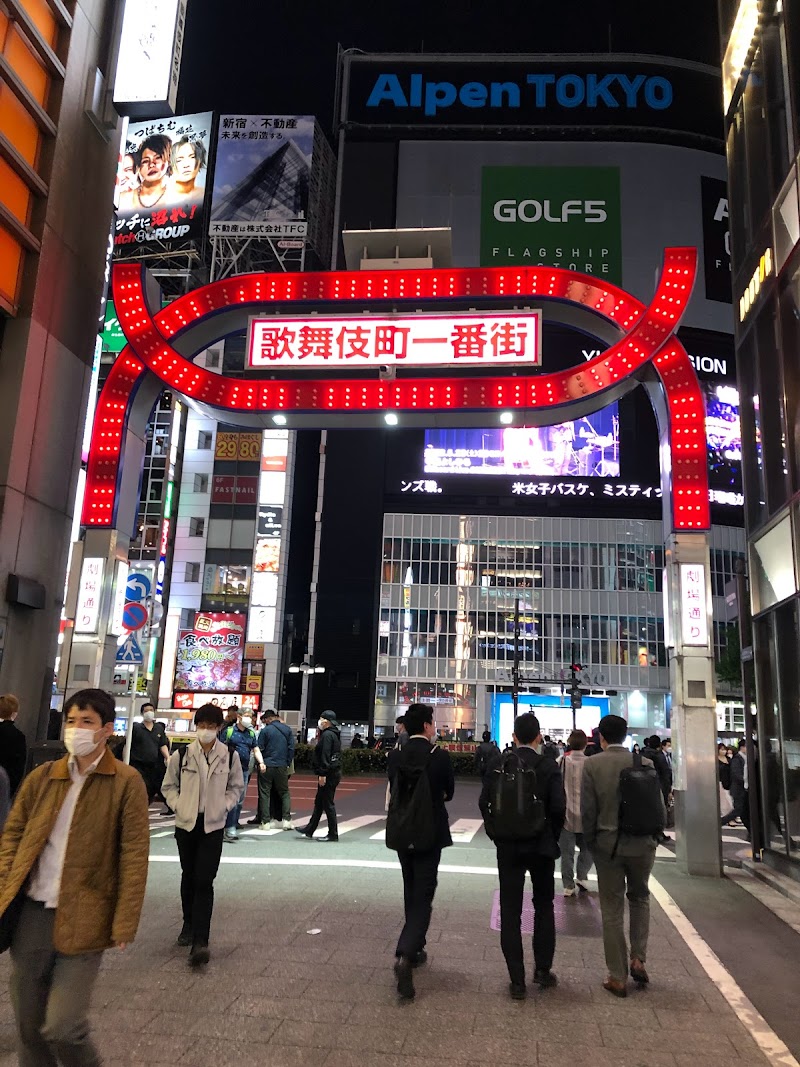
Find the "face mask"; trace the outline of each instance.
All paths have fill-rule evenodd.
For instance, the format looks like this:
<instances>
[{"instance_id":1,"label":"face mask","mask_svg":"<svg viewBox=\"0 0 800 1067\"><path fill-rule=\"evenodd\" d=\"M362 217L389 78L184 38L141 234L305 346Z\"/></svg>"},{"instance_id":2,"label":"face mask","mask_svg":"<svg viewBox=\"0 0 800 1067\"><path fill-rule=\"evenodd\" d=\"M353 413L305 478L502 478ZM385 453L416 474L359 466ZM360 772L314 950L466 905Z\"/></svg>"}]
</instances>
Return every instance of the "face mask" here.
<instances>
[{"instance_id":1,"label":"face mask","mask_svg":"<svg viewBox=\"0 0 800 1067\"><path fill-rule=\"evenodd\" d=\"M202 744L210 744L217 738L217 732L213 729L198 729L196 732L196 739Z\"/></svg>"},{"instance_id":2,"label":"face mask","mask_svg":"<svg viewBox=\"0 0 800 1067\"><path fill-rule=\"evenodd\" d=\"M88 755L94 751L98 744L95 738L95 731L89 729L74 727L66 727L64 735L64 744L70 754L79 757Z\"/></svg>"},{"instance_id":3,"label":"face mask","mask_svg":"<svg viewBox=\"0 0 800 1067\"><path fill-rule=\"evenodd\" d=\"M155 722L155 714L152 710L147 712L144 712L142 717L144 722Z\"/></svg>"},{"instance_id":4,"label":"face mask","mask_svg":"<svg viewBox=\"0 0 800 1067\"><path fill-rule=\"evenodd\" d=\"M245 729L250 729L252 726L252 719L248 717L244 717L242 720L242 727Z\"/></svg>"}]
</instances>

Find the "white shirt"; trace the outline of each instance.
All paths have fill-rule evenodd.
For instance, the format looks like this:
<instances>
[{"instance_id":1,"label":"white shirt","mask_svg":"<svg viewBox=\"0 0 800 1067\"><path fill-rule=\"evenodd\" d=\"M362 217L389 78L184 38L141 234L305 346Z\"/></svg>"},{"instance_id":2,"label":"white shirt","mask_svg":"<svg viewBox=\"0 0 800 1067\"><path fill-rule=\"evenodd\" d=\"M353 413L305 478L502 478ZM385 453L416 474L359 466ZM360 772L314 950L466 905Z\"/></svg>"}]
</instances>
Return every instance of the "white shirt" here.
<instances>
[{"instance_id":1,"label":"white shirt","mask_svg":"<svg viewBox=\"0 0 800 1067\"><path fill-rule=\"evenodd\" d=\"M34 868L27 892L29 898L43 903L47 909L57 909L64 862L71 825L80 792L90 773L94 771L105 753L105 747L100 755L87 769L86 774L81 774L74 756L69 757L68 766L72 783L64 800L50 835Z\"/></svg>"}]
</instances>

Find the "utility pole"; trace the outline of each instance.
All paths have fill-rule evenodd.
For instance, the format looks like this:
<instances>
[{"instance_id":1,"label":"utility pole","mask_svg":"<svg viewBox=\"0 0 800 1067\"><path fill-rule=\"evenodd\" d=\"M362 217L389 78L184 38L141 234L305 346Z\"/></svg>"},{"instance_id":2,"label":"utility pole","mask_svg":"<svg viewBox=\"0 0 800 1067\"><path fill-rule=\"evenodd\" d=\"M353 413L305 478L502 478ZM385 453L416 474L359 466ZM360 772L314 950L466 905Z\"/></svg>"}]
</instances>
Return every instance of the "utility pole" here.
<instances>
[{"instance_id":1,"label":"utility pole","mask_svg":"<svg viewBox=\"0 0 800 1067\"><path fill-rule=\"evenodd\" d=\"M518 717L519 699L520 661L520 599L518 595L515 599L514 620L514 642L512 676L512 687L514 718Z\"/></svg>"}]
</instances>

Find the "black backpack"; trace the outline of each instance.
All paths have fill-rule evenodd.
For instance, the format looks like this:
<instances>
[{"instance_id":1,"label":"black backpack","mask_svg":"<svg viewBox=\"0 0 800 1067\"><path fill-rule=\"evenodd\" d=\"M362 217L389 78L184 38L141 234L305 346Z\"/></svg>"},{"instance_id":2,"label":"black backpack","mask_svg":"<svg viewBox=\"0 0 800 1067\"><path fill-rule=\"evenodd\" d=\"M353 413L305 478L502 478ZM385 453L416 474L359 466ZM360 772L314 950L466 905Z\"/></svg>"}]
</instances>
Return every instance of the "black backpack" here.
<instances>
[{"instance_id":1,"label":"black backpack","mask_svg":"<svg viewBox=\"0 0 800 1067\"><path fill-rule=\"evenodd\" d=\"M531 840L540 836L546 825L546 810L538 792L538 779L535 766L522 761L518 753L512 749L504 752L501 761L489 774L489 811L487 821L487 829L491 838L497 840ZM536 757L536 763L540 761L541 757Z\"/></svg>"},{"instance_id":2,"label":"black backpack","mask_svg":"<svg viewBox=\"0 0 800 1067\"><path fill-rule=\"evenodd\" d=\"M386 824L386 846L395 851L432 851L437 843L433 814L433 801L428 771L429 761L435 750L432 746L429 758L420 766L412 766L401 757L392 785Z\"/></svg>"},{"instance_id":3,"label":"black backpack","mask_svg":"<svg viewBox=\"0 0 800 1067\"><path fill-rule=\"evenodd\" d=\"M641 753L633 753L633 765L620 771L620 800L617 843L611 857L616 853L620 835L639 837L657 836L663 832L666 820L661 786L657 770L654 766L644 766Z\"/></svg>"}]
</instances>

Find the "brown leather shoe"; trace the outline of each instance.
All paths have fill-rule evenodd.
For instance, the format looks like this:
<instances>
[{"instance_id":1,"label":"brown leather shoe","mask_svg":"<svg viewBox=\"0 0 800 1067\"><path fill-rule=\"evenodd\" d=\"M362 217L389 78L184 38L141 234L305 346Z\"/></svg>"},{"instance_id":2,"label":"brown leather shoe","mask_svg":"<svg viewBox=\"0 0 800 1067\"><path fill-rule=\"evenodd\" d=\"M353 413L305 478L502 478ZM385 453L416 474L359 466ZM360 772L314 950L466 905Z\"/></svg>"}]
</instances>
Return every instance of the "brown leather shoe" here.
<instances>
[{"instance_id":1,"label":"brown leather shoe","mask_svg":"<svg viewBox=\"0 0 800 1067\"><path fill-rule=\"evenodd\" d=\"M627 998L627 987L625 981L618 981L610 977L608 977L603 983L603 988L618 998Z\"/></svg>"},{"instance_id":2,"label":"brown leather shoe","mask_svg":"<svg viewBox=\"0 0 800 1067\"><path fill-rule=\"evenodd\" d=\"M633 958L630 964L630 975L634 982L641 986L643 986L649 983L649 976L644 965L640 960Z\"/></svg>"}]
</instances>

